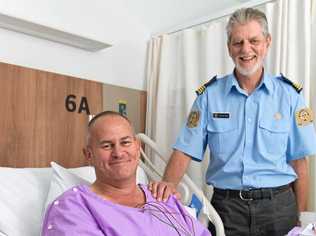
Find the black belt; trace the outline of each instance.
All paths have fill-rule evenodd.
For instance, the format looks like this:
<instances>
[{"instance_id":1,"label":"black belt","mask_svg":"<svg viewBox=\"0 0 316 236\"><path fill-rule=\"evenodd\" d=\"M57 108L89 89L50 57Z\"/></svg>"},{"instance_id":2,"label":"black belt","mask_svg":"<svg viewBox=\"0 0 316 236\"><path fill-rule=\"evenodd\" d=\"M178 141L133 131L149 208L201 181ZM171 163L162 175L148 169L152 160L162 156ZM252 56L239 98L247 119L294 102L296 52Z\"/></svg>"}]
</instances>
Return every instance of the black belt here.
<instances>
[{"instance_id":1,"label":"black belt","mask_svg":"<svg viewBox=\"0 0 316 236\"><path fill-rule=\"evenodd\" d=\"M214 188L214 194L218 194L226 197L233 198L239 198L242 200L246 201L255 200L266 199L270 199L274 196L291 188L289 187L292 187L288 184L282 186L270 188L248 189L250 190L238 190L224 189Z\"/></svg>"}]
</instances>

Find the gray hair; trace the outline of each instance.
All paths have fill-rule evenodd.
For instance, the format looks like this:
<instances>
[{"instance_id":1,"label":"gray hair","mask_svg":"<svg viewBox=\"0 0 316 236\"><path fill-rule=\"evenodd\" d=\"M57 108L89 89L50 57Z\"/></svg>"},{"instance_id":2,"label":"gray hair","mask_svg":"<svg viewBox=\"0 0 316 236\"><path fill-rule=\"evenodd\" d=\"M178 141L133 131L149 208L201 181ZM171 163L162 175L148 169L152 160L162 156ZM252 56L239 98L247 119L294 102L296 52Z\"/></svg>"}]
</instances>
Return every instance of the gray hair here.
<instances>
[{"instance_id":1,"label":"gray hair","mask_svg":"<svg viewBox=\"0 0 316 236\"><path fill-rule=\"evenodd\" d=\"M233 30L234 25L239 24L245 24L253 20L258 22L261 26L263 35L266 37L270 34L269 32L267 19L265 14L259 10L252 8L243 8L236 10L230 17L226 27L228 44L230 42L231 38L232 28Z\"/></svg>"}]
</instances>

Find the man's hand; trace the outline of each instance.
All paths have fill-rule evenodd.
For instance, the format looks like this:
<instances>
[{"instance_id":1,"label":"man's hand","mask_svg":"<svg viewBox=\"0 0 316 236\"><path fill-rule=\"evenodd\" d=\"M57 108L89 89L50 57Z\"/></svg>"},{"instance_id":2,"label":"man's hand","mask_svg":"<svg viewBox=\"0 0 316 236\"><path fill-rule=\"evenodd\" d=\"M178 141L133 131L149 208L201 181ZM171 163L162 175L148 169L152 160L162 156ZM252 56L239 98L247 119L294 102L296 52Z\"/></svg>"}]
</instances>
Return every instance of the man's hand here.
<instances>
[{"instance_id":1,"label":"man's hand","mask_svg":"<svg viewBox=\"0 0 316 236\"><path fill-rule=\"evenodd\" d=\"M175 195L177 199L181 198L180 194L176 189L177 184L179 183L185 172L191 160L191 158L185 154L177 150L175 150L172 154L170 159L166 167L164 175L161 182L153 182L152 180L148 186L154 198L155 198L159 201L167 201L167 200L171 194Z\"/></svg>"},{"instance_id":2,"label":"man's hand","mask_svg":"<svg viewBox=\"0 0 316 236\"><path fill-rule=\"evenodd\" d=\"M174 183L163 181L159 182L155 182L151 181L150 182L148 186L154 198L155 198L159 201L163 201L166 202L170 195L175 195L176 198L180 200L181 196L179 192L177 192L176 187Z\"/></svg>"}]
</instances>

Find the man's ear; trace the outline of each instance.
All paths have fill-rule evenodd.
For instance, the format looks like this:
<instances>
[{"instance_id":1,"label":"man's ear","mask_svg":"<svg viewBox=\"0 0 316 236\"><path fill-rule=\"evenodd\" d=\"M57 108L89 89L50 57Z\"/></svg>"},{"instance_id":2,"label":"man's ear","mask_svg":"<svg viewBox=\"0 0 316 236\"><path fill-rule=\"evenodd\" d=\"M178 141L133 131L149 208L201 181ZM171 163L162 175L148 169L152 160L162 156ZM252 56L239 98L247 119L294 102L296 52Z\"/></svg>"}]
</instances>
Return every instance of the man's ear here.
<instances>
[{"instance_id":1,"label":"man's ear","mask_svg":"<svg viewBox=\"0 0 316 236\"><path fill-rule=\"evenodd\" d=\"M86 147L82 149L82 151L85 157L88 161L92 159L93 156L91 151L89 147Z\"/></svg>"},{"instance_id":2,"label":"man's ear","mask_svg":"<svg viewBox=\"0 0 316 236\"><path fill-rule=\"evenodd\" d=\"M230 42L227 42L227 49L230 57L232 57L230 47Z\"/></svg>"},{"instance_id":3,"label":"man's ear","mask_svg":"<svg viewBox=\"0 0 316 236\"><path fill-rule=\"evenodd\" d=\"M271 44L272 38L270 34L268 34L267 38L266 36L267 44L267 48L269 48Z\"/></svg>"},{"instance_id":4,"label":"man's ear","mask_svg":"<svg viewBox=\"0 0 316 236\"><path fill-rule=\"evenodd\" d=\"M140 145L142 145L141 140L137 137L135 137L135 141L139 154L140 157L141 155L141 150L142 146Z\"/></svg>"}]
</instances>

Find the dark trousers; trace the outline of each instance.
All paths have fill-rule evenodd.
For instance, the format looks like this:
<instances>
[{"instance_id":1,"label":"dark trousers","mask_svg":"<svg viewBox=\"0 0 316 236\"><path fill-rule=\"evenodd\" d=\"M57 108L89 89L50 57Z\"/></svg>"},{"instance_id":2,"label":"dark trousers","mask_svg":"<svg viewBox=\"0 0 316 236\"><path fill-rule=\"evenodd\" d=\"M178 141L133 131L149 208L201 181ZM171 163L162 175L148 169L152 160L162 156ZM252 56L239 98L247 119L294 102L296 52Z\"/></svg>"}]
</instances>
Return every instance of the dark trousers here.
<instances>
[{"instance_id":1,"label":"dark trousers","mask_svg":"<svg viewBox=\"0 0 316 236\"><path fill-rule=\"evenodd\" d=\"M296 200L292 188L289 187L283 191L273 193L269 196L265 196L261 199L248 200L244 200L240 198L239 194L229 194L229 190L225 194L225 191L219 193L215 191L211 202L223 221L226 236L284 236L296 225L298 218ZM215 235L214 228L210 224L209 228L213 235Z\"/></svg>"}]
</instances>

